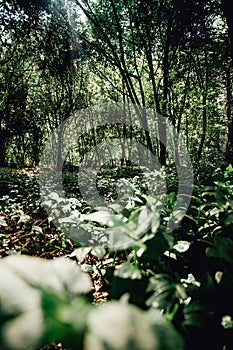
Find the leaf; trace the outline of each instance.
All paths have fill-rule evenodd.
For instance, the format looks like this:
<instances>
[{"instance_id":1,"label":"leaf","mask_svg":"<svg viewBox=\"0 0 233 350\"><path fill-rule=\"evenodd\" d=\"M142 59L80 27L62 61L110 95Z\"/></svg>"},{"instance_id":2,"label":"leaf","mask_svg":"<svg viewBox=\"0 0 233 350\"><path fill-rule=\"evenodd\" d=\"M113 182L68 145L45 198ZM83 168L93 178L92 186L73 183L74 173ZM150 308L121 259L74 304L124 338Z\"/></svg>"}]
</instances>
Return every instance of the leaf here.
<instances>
[{"instance_id":1,"label":"leaf","mask_svg":"<svg viewBox=\"0 0 233 350\"><path fill-rule=\"evenodd\" d=\"M0 279L1 283L0 294L0 316L1 320L5 318L6 322L1 322L1 339L6 347L12 349L21 349L28 348L37 344L44 331L42 311L40 305L40 292L29 285L12 271L9 266L7 266L2 262L9 258L3 258L0 264ZM0 346L2 345L0 340Z\"/></svg>"},{"instance_id":2,"label":"leaf","mask_svg":"<svg viewBox=\"0 0 233 350\"><path fill-rule=\"evenodd\" d=\"M42 339L52 341L54 334L65 339L70 335L72 343L74 339L76 346L80 341L80 333L85 327L83 319L74 320L78 315L83 318L86 313L86 308L79 304L78 294L90 292L92 285L89 276L81 271L79 267L68 259L64 258L59 258L52 260L47 260L28 256L19 255L3 258L0 262L0 279L1 283L0 294L0 307L1 333L0 346L11 350L31 348L37 348Z\"/></svg>"},{"instance_id":3,"label":"leaf","mask_svg":"<svg viewBox=\"0 0 233 350\"><path fill-rule=\"evenodd\" d=\"M111 349L112 350L157 350L161 349L166 350L179 350L183 349L183 341L178 333L168 321L163 317L159 311L155 310L144 311L133 305L121 302L111 301L103 307L96 307L88 316L88 330L84 343L84 350L94 349L103 350Z\"/></svg>"},{"instance_id":4,"label":"leaf","mask_svg":"<svg viewBox=\"0 0 233 350\"><path fill-rule=\"evenodd\" d=\"M135 234L136 236L140 237L148 231L150 231L151 226L151 222L153 219L155 214L146 207L148 206L143 206L139 215L138 218L137 229L136 227Z\"/></svg>"},{"instance_id":5,"label":"leaf","mask_svg":"<svg viewBox=\"0 0 233 350\"><path fill-rule=\"evenodd\" d=\"M20 216L18 223L25 223L29 222L31 218L29 217L31 216L27 215L24 214Z\"/></svg>"},{"instance_id":6,"label":"leaf","mask_svg":"<svg viewBox=\"0 0 233 350\"><path fill-rule=\"evenodd\" d=\"M227 217L224 222L225 225L228 226L232 224L233 224L233 213L230 213Z\"/></svg>"},{"instance_id":7,"label":"leaf","mask_svg":"<svg viewBox=\"0 0 233 350\"><path fill-rule=\"evenodd\" d=\"M93 256L97 256L100 260L103 259L103 258L106 254L106 250L105 248L101 246L96 246L98 247L94 247L91 252L91 253Z\"/></svg>"},{"instance_id":8,"label":"leaf","mask_svg":"<svg viewBox=\"0 0 233 350\"><path fill-rule=\"evenodd\" d=\"M81 293L87 293L91 290L92 284L88 275L82 272L79 266L67 258L62 257L52 260L48 260L36 257L33 257L25 255L12 255L3 259L0 263L9 269L27 283L32 286L60 293L67 294L71 296L74 296Z\"/></svg>"},{"instance_id":9,"label":"leaf","mask_svg":"<svg viewBox=\"0 0 233 350\"><path fill-rule=\"evenodd\" d=\"M225 196L222 191L221 191L218 187L215 192L215 196L217 201L220 205L224 205L226 204L226 200Z\"/></svg>"},{"instance_id":10,"label":"leaf","mask_svg":"<svg viewBox=\"0 0 233 350\"><path fill-rule=\"evenodd\" d=\"M163 255L165 251L169 249L169 245L167 240L164 235L160 232L157 232L154 237L150 239L145 242L144 243L146 247L146 249L144 253L142 254L141 259L150 261L157 260Z\"/></svg>"},{"instance_id":11,"label":"leaf","mask_svg":"<svg viewBox=\"0 0 233 350\"><path fill-rule=\"evenodd\" d=\"M89 264L82 264L81 267L82 271L86 273L92 273L93 271L93 266Z\"/></svg>"},{"instance_id":12,"label":"leaf","mask_svg":"<svg viewBox=\"0 0 233 350\"><path fill-rule=\"evenodd\" d=\"M49 292L43 290L42 297L42 307L44 311L45 316L44 321L45 325L46 325L41 343L46 344L54 342L54 340L57 342L62 342L67 348L72 349L81 349L83 340L84 333L86 329L86 321L87 315L90 310L92 305L87 302L88 301L81 296L67 303L67 299L61 297L56 294Z\"/></svg>"},{"instance_id":13,"label":"leaf","mask_svg":"<svg viewBox=\"0 0 233 350\"><path fill-rule=\"evenodd\" d=\"M177 241L177 243L172 247L176 250L181 253L182 253L188 250L191 244L190 242L184 241Z\"/></svg>"},{"instance_id":14,"label":"leaf","mask_svg":"<svg viewBox=\"0 0 233 350\"><path fill-rule=\"evenodd\" d=\"M108 230L109 236L109 240L108 244L109 248L115 250L115 249L119 250L122 249L126 249L135 245L135 240L129 235L131 234L129 226L125 225L117 227Z\"/></svg>"},{"instance_id":15,"label":"leaf","mask_svg":"<svg viewBox=\"0 0 233 350\"><path fill-rule=\"evenodd\" d=\"M6 226L4 227L8 226L6 222L6 220L4 216L0 216L0 226Z\"/></svg>"},{"instance_id":16,"label":"leaf","mask_svg":"<svg viewBox=\"0 0 233 350\"><path fill-rule=\"evenodd\" d=\"M216 208L214 208L209 211L209 215L210 217L213 216L218 216L221 211L222 213L222 210L218 208L214 207Z\"/></svg>"},{"instance_id":17,"label":"leaf","mask_svg":"<svg viewBox=\"0 0 233 350\"><path fill-rule=\"evenodd\" d=\"M1 330L3 345L8 349L14 350L24 349L35 348L35 346L40 344L40 340L42 336L44 328L44 325L42 321L42 310L38 308L39 309L33 309L29 311L23 313L11 321L6 322L2 327L2 332Z\"/></svg>"},{"instance_id":18,"label":"leaf","mask_svg":"<svg viewBox=\"0 0 233 350\"><path fill-rule=\"evenodd\" d=\"M227 237L216 237L215 240L215 256L224 259L230 263L233 264L233 240Z\"/></svg>"},{"instance_id":19,"label":"leaf","mask_svg":"<svg viewBox=\"0 0 233 350\"><path fill-rule=\"evenodd\" d=\"M58 193L56 192L51 192L49 195L50 198L58 202L61 200Z\"/></svg>"},{"instance_id":20,"label":"leaf","mask_svg":"<svg viewBox=\"0 0 233 350\"><path fill-rule=\"evenodd\" d=\"M122 223L121 219L116 216L118 215L113 215L113 214L107 211L98 211L93 213L85 215L82 216L82 219L85 220L96 222L102 225L106 225L110 227L116 226L117 225L121 225Z\"/></svg>"},{"instance_id":21,"label":"leaf","mask_svg":"<svg viewBox=\"0 0 233 350\"><path fill-rule=\"evenodd\" d=\"M170 276L165 274L157 274L149 279L149 283L147 288L147 292L153 292L153 294L147 299L146 304L147 306L151 306L156 308L165 309L169 307L173 302L173 301L177 299L176 290L176 285Z\"/></svg>"},{"instance_id":22,"label":"leaf","mask_svg":"<svg viewBox=\"0 0 233 350\"><path fill-rule=\"evenodd\" d=\"M32 231L36 233L37 234L43 234L43 231L41 227L37 226L32 226Z\"/></svg>"},{"instance_id":23,"label":"leaf","mask_svg":"<svg viewBox=\"0 0 233 350\"><path fill-rule=\"evenodd\" d=\"M80 247L76 249L70 254L70 257L74 257L75 256L81 264L83 262L85 258L90 252L92 248L93 247Z\"/></svg>"},{"instance_id":24,"label":"leaf","mask_svg":"<svg viewBox=\"0 0 233 350\"><path fill-rule=\"evenodd\" d=\"M157 212L155 214L154 212L151 222L151 231L152 233L156 233L160 225L160 214L161 213Z\"/></svg>"},{"instance_id":25,"label":"leaf","mask_svg":"<svg viewBox=\"0 0 233 350\"><path fill-rule=\"evenodd\" d=\"M123 263L117 267L114 274L116 277L123 278L128 279L126 278L135 279L141 279L142 275L139 269L134 265L129 262L125 262Z\"/></svg>"}]
</instances>

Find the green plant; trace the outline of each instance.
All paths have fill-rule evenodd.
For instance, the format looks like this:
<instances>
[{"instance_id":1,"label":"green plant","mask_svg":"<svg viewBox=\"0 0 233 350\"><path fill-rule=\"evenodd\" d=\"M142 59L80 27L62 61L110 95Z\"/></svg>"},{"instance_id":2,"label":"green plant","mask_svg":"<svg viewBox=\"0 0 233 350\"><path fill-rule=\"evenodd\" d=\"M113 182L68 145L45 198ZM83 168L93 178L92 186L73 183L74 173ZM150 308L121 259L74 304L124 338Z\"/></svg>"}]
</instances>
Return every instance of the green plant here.
<instances>
[{"instance_id":1,"label":"green plant","mask_svg":"<svg viewBox=\"0 0 233 350\"><path fill-rule=\"evenodd\" d=\"M209 347L215 349L230 348L230 338L233 332L232 324L233 312L231 301L233 290L233 282L232 191L232 168L228 167L225 171L216 172L212 183L208 187L196 183L190 207L183 220L172 234L167 234L166 225L171 216L177 197L175 191L155 198L143 191L137 183L137 177L130 182L123 178L118 185L118 197L116 201L101 207L91 208L80 197L61 198L52 190L45 203L50 211L49 220L59 220L61 248L71 260L76 260L82 271L91 276L95 275L100 279L103 290L108 291L108 301L104 310L91 306L93 296L89 291L85 298L79 298L71 303L73 312L67 304L67 296L43 288L41 309L48 311L44 320L48 331L40 338L43 343L60 340L72 348L93 345L104 349L117 348L113 338L104 333L110 333L112 328L116 328L114 321L110 322L108 316L108 310L119 310L115 317L121 323L124 316L127 320L129 314L141 319L141 323L146 322L143 315L163 314L163 318L178 331L185 342L185 349L190 350L202 347L204 335L208 341ZM28 216L26 203L23 198L21 204L12 192L9 196L2 197L1 201L4 214L1 221L3 225L13 223L22 229L31 231L35 230L39 236L43 236L43 229L36 227ZM75 241L82 240L71 253L65 234L71 232ZM137 338L131 340L131 332L129 328L125 341L125 348L136 347L135 342ZM99 325L104 327L109 322L109 328L98 333L89 324L95 325L99 316ZM75 320L74 311L83 316L84 322ZM8 321L8 316L2 318L2 324ZM36 215L43 214L41 206ZM138 323L133 330L138 334ZM76 341L77 333L80 340L79 346ZM81 238L88 238L87 245ZM123 308L128 309L125 315ZM51 247L55 244L51 241Z\"/></svg>"},{"instance_id":2,"label":"green plant","mask_svg":"<svg viewBox=\"0 0 233 350\"><path fill-rule=\"evenodd\" d=\"M145 312L127 303L128 301L112 302L99 306L94 306L88 300L87 295L91 289L91 283L90 278L68 259L62 258L48 261L44 259L18 255L5 258L0 262L0 279L5 281L4 286L0 291L1 306L0 311L0 341L1 349L8 350L19 349L25 349L45 344L54 340L63 342L70 349L84 349L88 350L92 348L107 349L157 349L172 350L175 345L177 349L183 349L183 343L182 339L174 328L159 312L152 310Z\"/></svg>"}]
</instances>

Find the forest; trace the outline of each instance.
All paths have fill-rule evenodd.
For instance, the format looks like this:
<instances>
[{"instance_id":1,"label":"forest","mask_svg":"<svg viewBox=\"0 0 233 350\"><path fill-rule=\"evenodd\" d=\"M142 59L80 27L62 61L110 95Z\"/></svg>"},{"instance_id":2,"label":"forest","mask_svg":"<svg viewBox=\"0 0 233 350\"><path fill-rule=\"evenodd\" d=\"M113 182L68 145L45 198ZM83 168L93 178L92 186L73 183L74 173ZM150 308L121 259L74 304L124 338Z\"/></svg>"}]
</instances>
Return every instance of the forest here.
<instances>
[{"instance_id":1,"label":"forest","mask_svg":"<svg viewBox=\"0 0 233 350\"><path fill-rule=\"evenodd\" d=\"M233 17L229 0L0 0L0 299L0 350L231 350L233 345L233 103L232 89L233 67Z\"/></svg>"}]
</instances>

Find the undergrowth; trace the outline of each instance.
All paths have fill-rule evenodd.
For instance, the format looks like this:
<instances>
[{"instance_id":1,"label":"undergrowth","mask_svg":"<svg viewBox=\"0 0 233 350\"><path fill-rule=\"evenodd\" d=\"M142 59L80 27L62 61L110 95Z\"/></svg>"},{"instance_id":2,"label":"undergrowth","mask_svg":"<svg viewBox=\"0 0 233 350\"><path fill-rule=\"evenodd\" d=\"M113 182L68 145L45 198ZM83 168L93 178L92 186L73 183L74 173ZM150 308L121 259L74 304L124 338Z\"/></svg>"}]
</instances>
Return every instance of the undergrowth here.
<instances>
[{"instance_id":1,"label":"undergrowth","mask_svg":"<svg viewBox=\"0 0 233 350\"><path fill-rule=\"evenodd\" d=\"M196 180L188 211L174 232L170 233L165 229L177 200L176 185L173 177L166 179L167 193L153 196L147 188L142 175L133 168L121 168L103 169L98 175L97 187L105 205L98 207L89 207L79 192L76 169L64 171L63 178L66 198L60 198L56 192L51 192L50 197L41 200L36 174L32 176L6 170L0 172L0 250L4 252L0 265L0 279L5 282L0 294L1 305L0 312L0 339L1 349L32 348L61 343L68 349L89 349L93 348L108 349L205 349L207 344L209 349L231 349L233 330L233 310L231 301L233 289L233 168L229 166L224 170L217 170L208 186ZM93 296L93 288L97 292L97 284L101 292L108 295L98 304ZM31 234L38 249L32 249L32 242L22 248L21 242L26 243ZM25 332L33 332L25 344ZM176 213L176 218L183 215L182 211ZM35 326L33 330L28 326L31 322ZM30 312L34 307L35 313ZM55 219L57 228L53 223Z\"/></svg>"}]
</instances>

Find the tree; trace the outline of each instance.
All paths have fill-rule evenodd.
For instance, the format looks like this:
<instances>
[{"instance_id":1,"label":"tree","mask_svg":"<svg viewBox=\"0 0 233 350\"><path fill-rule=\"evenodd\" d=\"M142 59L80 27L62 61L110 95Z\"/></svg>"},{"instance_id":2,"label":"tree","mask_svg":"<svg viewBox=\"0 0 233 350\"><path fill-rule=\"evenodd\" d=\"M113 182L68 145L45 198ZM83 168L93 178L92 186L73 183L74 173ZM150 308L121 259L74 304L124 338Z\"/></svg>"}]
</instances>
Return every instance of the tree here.
<instances>
[{"instance_id":1,"label":"tree","mask_svg":"<svg viewBox=\"0 0 233 350\"><path fill-rule=\"evenodd\" d=\"M31 29L31 24L22 12L20 12L18 6L7 2L7 3L1 5L1 10L0 15L2 24L1 43L1 52L0 56L1 66L1 101L0 124L1 154L0 161L0 165L4 166L6 162L7 143L13 135L22 133L26 108L26 102L28 86L28 67L26 64L26 59L32 52L32 48L29 44L28 36Z\"/></svg>"},{"instance_id":2,"label":"tree","mask_svg":"<svg viewBox=\"0 0 233 350\"><path fill-rule=\"evenodd\" d=\"M216 71L220 69L218 75L223 76L224 64L220 68L218 59L216 65L212 48L222 50L223 40L219 38L221 29L217 31L216 24L221 15L220 8L220 2L187 0L187 1L172 0L165 2L155 0L150 2L134 1L130 2L109 0L95 2L76 0L78 5L86 15L88 24L81 34L83 45L83 56L99 77L98 82L103 80L110 89L117 85L113 81L109 82L109 71L117 72L120 84L117 89L122 99L140 105L154 108L176 126L179 132L185 132L187 141L190 137L198 137L198 143L186 142L196 148L194 160L200 162L206 143L211 136L207 134L209 129L208 120L210 114L209 105L214 108L209 98L209 92L217 91L222 94L221 90L224 84L224 79L216 85ZM165 164L166 154L166 128L159 122L160 139L163 139L158 150L151 142L150 134L147 138L147 147L159 156L161 164ZM196 102L199 106L194 106L193 100L198 91L201 100ZM195 111L195 115L190 116L190 108ZM217 111L220 107L219 102L215 100ZM221 56L226 63L226 57ZM203 116L200 120L199 113Z\"/></svg>"},{"instance_id":3,"label":"tree","mask_svg":"<svg viewBox=\"0 0 233 350\"><path fill-rule=\"evenodd\" d=\"M226 161L229 163L233 164L233 125L232 104L232 78L233 56L233 22L232 9L228 0L222 0L221 5L222 5L222 9L228 26L228 30L231 50L231 63L226 71L226 80L227 102L227 106L228 128L228 138L226 150Z\"/></svg>"},{"instance_id":4,"label":"tree","mask_svg":"<svg viewBox=\"0 0 233 350\"><path fill-rule=\"evenodd\" d=\"M226 19L227 24L229 33L229 38L231 45L231 51L232 61L233 59L233 23L232 8L230 2L226 0L222 0L221 3L221 7L223 12Z\"/></svg>"},{"instance_id":5,"label":"tree","mask_svg":"<svg viewBox=\"0 0 233 350\"><path fill-rule=\"evenodd\" d=\"M85 91L84 81L85 80L77 54L77 47L72 37L73 33L69 21L67 10L60 1L53 1L44 8L45 2L30 2L26 5L20 1L14 1L4 6L1 13L3 25L1 61L1 73L2 77L1 84L1 91L2 97L0 126L1 140L1 153L0 166L13 162L22 165L26 163L38 165L44 138L61 124L74 110L83 106L84 102L83 94L80 90Z\"/></svg>"}]
</instances>

